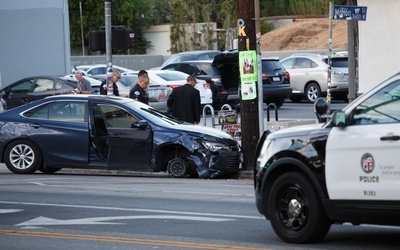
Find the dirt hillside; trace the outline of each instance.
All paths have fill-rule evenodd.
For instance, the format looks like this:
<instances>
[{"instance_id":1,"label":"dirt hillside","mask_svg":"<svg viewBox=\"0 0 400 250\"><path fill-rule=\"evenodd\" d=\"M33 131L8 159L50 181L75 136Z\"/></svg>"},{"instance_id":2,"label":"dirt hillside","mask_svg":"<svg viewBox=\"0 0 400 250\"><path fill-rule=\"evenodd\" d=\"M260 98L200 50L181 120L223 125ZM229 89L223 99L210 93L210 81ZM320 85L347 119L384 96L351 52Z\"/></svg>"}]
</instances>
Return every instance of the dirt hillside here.
<instances>
[{"instance_id":1,"label":"dirt hillside","mask_svg":"<svg viewBox=\"0 0 400 250\"><path fill-rule=\"evenodd\" d=\"M296 50L311 50L328 49L328 39L329 19L321 19L305 19L297 20L292 23L276 29L263 35L261 39L261 51L273 51ZM338 21L334 20L332 27L333 49L347 49L347 21Z\"/></svg>"}]
</instances>

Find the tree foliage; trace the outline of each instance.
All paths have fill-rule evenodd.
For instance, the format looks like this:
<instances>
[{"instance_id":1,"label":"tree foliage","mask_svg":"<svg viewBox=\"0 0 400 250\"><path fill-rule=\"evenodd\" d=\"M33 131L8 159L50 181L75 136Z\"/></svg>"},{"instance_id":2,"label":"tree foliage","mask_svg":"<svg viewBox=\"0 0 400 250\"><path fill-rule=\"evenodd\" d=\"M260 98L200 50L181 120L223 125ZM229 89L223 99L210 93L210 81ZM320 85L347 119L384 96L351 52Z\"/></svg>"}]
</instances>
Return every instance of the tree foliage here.
<instances>
[{"instance_id":1,"label":"tree foliage","mask_svg":"<svg viewBox=\"0 0 400 250\"><path fill-rule=\"evenodd\" d=\"M226 32L219 32L220 39L217 43L221 45L221 48L225 48L225 43L232 39L235 35L237 16L237 0L120 0L112 0L112 17L111 21L112 25L124 25L135 33L135 37L134 48L128 52L132 54L141 53L145 53L146 49L151 48L151 44L143 37L142 30L150 25L171 24L171 52L176 52L185 51L190 48L199 49L211 49L215 41L214 37L215 33L212 26L206 23L218 22L218 28L223 28ZM105 20L104 1L94 0L69 0L70 34L71 46L78 47L82 44L81 37L81 19L83 26L85 44L88 44L90 29L98 29L105 25ZM264 0L260 2L260 13L261 17L285 15L297 15L328 14L329 4L330 0ZM271 26L264 20L261 26L263 33L271 29ZM348 0L335 0L334 3L345 5ZM188 32L185 24L192 24L192 34ZM195 27L195 23L205 23L201 28ZM80 1L82 5L82 19L80 16ZM201 34L201 42L196 33ZM187 36L191 39L182 39Z\"/></svg>"},{"instance_id":2,"label":"tree foliage","mask_svg":"<svg viewBox=\"0 0 400 250\"><path fill-rule=\"evenodd\" d=\"M260 12L263 17L269 16L292 15L301 15L324 14L328 14L329 10L329 3L332 0L265 0L260 2ZM348 0L335 0L333 4L340 4L345 5Z\"/></svg>"},{"instance_id":3,"label":"tree foliage","mask_svg":"<svg viewBox=\"0 0 400 250\"><path fill-rule=\"evenodd\" d=\"M138 53L143 53L152 45L142 36L142 28L146 27L152 24L151 11L152 1L133 0L112 0L112 14L111 21L112 25L123 25L135 33L135 38L134 47L130 52L135 54ZM90 31L92 29L99 29L105 26L105 5L104 1L94 0L69 0L70 34L71 46L78 46L82 43L81 38L81 29L80 2L82 5L82 20L85 45L88 44Z\"/></svg>"}]
</instances>

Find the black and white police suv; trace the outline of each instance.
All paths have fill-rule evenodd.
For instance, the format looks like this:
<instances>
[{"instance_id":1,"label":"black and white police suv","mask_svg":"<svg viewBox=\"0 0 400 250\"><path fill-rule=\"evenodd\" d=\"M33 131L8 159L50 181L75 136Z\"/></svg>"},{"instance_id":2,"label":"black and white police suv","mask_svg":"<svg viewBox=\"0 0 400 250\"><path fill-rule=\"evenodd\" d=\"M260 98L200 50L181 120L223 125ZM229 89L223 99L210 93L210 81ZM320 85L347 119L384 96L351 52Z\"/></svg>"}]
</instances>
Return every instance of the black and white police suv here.
<instances>
[{"instance_id":1,"label":"black and white police suv","mask_svg":"<svg viewBox=\"0 0 400 250\"><path fill-rule=\"evenodd\" d=\"M400 72L399 72L355 100L341 111L335 111L324 123L289 128L272 133L265 131L257 146L255 165L255 189L257 210L269 220L276 234L284 241L291 243L307 243L319 241L327 234L332 224L351 223L355 225L365 224L400 225ZM314 110L320 115L329 108L325 99L318 99Z\"/></svg>"}]
</instances>

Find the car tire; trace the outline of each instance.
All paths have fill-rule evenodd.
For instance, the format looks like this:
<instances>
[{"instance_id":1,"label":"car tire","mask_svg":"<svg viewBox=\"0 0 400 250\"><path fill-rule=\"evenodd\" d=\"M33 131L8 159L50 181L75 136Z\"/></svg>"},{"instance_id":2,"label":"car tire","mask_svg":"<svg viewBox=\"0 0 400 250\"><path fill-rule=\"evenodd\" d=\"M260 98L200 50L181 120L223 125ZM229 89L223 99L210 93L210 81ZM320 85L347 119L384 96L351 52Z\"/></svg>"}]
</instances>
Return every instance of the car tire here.
<instances>
[{"instance_id":1,"label":"car tire","mask_svg":"<svg viewBox=\"0 0 400 250\"><path fill-rule=\"evenodd\" d=\"M321 240L328 232L331 226L331 222L324 212L321 202L314 188L306 176L298 172L289 172L282 175L273 182L268 199L268 212L270 221L275 232L283 241L290 243L309 243Z\"/></svg>"},{"instance_id":2,"label":"car tire","mask_svg":"<svg viewBox=\"0 0 400 250\"><path fill-rule=\"evenodd\" d=\"M185 176L188 170L188 165L183 159L179 158L174 158L169 161L167 166L167 170L170 175L177 178L180 178Z\"/></svg>"},{"instance_id":3,"label":"car tire","mask_svg":"<svg viewBox=\"0 0 400 250\"><path fill-rule=\"evenodd\" d=\"M319 85L316 83L310 83L306 88L306 97L308 101L313 103L318 97L321 97L321 91Z\"/></svg>"},{"instance_id":4,"label":"car tire","mask_svg":"<svg viewBox=\"0 0 400 250\"><path fill-rule=\"evenodd\" d=\"M290 96L289 98L292 102L297 103L301 102L302 101L304 97L302 96L297 95L295 96Z\"/></svg>"},{"instance_id":5,"label":"car tire","mask_svg":"<svg viewBox=\"0 0 400 250\"><path fill-rule=\"evenodd\" d=\"M42 163L42 155L37 145L30 141L26 140L17 140L10 143L6 148L4 152L4 161L8 169L12 172L18 174L31 174L37 171L41 167Z\"/></svg>"},{"instance_id":6,"label":"car tire","mask_svg":"<svg viewBox=\"0 0 400 250\"><path fill-rule=\"evenodd\" d=\"M284 99L283 98L281 99L276 99L275 102L274 102L277 107L278 108L282 107L284 103Z\"/></svg>"}]
</instances>

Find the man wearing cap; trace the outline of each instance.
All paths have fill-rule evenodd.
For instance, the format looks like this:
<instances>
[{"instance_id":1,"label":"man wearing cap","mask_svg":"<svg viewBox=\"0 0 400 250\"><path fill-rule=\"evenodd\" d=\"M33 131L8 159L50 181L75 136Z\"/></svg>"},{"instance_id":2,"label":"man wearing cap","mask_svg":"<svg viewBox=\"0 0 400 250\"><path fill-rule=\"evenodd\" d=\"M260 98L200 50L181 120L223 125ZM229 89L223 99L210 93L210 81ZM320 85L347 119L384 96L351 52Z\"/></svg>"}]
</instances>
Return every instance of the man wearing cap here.
<instances>
[{"instance_id":1,"label":"man wearing cap","mask_svg":"<svg viewBox=\"0 0 400 250\"><path fill-rule=\"evenodd\" d=\"M200 97L200 93L195 87L197 81L194 76L188 76L187 83L182 86L174 88L171 94L168 99L167 104L168 108L172 110L172 115L183 121L195 124L199 124L200 120L201 104Z\"/></svg>"}]
</instances>

